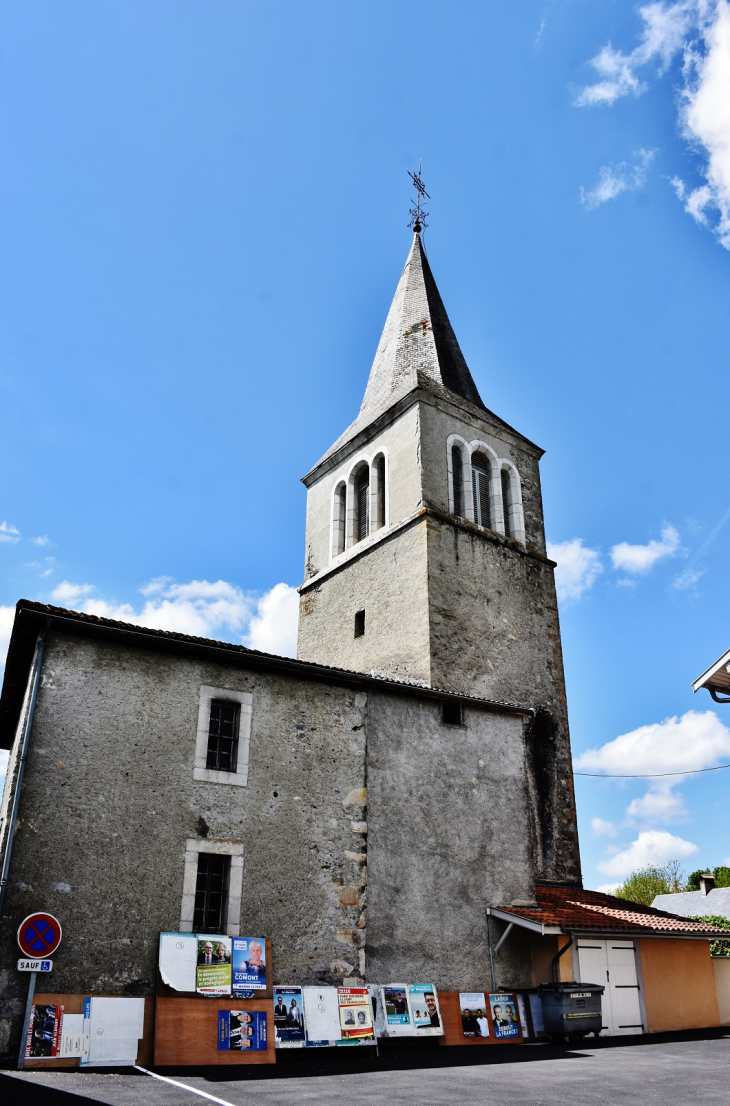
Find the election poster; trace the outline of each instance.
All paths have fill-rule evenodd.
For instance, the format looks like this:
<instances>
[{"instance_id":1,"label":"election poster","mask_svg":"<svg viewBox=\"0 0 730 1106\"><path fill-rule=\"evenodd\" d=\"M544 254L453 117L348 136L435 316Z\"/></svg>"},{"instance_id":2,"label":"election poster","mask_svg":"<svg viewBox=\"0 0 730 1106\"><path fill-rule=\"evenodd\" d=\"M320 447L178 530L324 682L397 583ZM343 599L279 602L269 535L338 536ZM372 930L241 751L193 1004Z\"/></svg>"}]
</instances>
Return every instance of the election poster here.
<instances>
[{"instance_id":1,"label":"election poster","mask_svg":"<svg viewBox=\"0 0 730 1106\"><path fill-rule=\"evenodd\" d=\"M37 1004L32 1006L31 1015L26 1041L25 1059L48 1059L56 1057L60 1050L60 1041L64 1007L60 1005Z\"/></svg>"},{"instance_id":2,"label":"election poster","mask_svg":"<svg viewBox=\"0 0 730 1106\"><path fill-rule=\"evenodd\" d=\"M410 1026L411 1022L408 1003L407 985L391 985L382 987L382 992L386 1025L394 1027Z\"/></svg>"},{"instance_id":3,"label":"election poster","mask_svg":"<svg viewBox=\"0 0 730 1106\"><path fill-rule=\"evenodd\" d=\"M232 992L234 996L259 990L265 990L267 985L266 974L265 950L266 946L264 938L232 937Z\"/></svg>"},{"instance_id":4,"label":"election poster","mask_svg":"<svg viewBox=\"0 0 730 1106\"><path fill-rule=\"evenodd\" d=\"M436 988L429 984L408 984L408 990L409 1004L414 1027L418 1036L442 1036L444 1032L441 1019Z\"/></svg>"},{"instance_id":5,"label":"election poster","mask_svg":"<svg viewBox=\"0 0 730 1106\"><path fill-rule=\"evenodd\" d=\"M463 1036L467 1038L486 1038L490 1036L486 997L485 993L459 993L459 999Z\"/></svg>"},{"instance_id":6,"label":"election poster","mask_svg":"<svg viewBox=\"0 0 730 1106\"><path fill-rule=\"evenodd\" d=\"M341 1037L343 1041L368 1040L374 1040L374 1034L369 993L367 987L357 988L343 988L338 988L338 1000L340 1020Z\"/></svg>"},{"instance_id":7,"label":"election poster","mask_svg":"<svg viewBox=\"0 0 730 1106\"><path fill-rule=\"evenodd\" d=\"M231 1010L218 1010L218 1050L242 1051L249 1050L265 1051L267 1047L267 1030L266 1013L261 1011Z\"/></svg>"},{"instance_id":8,"label":"election poster","mask_svg":"<svg viewBox=\"0 0 730 1106\"><path fill-rule=\"evenodd\" d=\"M333 986L303 986L302 991L303 1002L306 1015L305 1035L307 1047L327 1046L340 1041L340 1026L337 988Z\"/></svg>"},{"instance_id":9,"label":"election poster","mask_svg":"<svg viewBox=\"0 0 730 1106\"><path fill-rule=\"evenodd\" d=\"M507 993L502 994L489 994L489 1000L494 1028L495 1039L501 1039L520 1038L521 1034L516 1012L516 1003L514 995Z\"/></svg>"},{"instance_id":10,"label":"election poster","mask_svg":"<svg viewBox=\"0 0 730 1106\"><path fill-rule=\"evenodd\" d=\"M197 935L196 992L208 995L231 995L231 961L232 957L231 938L223 935Z\"/></svg>"},{"instance_id":11,"label":"election poster","mask_svg":"<svg viewBox=\"0 0 730 1106\"><path fill-rule=\"evenodd\" d=\"M302 987L273 987L275 1043L277 1048L294 1047L303 1047L305 1043L304 1009Z\"/></svg>"}]
</instances>

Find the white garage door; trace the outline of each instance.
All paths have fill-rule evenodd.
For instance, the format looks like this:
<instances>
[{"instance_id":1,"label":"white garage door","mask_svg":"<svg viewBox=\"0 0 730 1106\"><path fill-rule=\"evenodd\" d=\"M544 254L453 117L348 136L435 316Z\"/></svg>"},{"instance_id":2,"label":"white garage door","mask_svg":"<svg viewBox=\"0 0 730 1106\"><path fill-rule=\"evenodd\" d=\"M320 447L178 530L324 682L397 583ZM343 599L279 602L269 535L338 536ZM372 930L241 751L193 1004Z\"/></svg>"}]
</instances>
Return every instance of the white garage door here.
<instances>
[{"instance_id":1,"label":"white garage door","mask_svg":"<svg viewBox=\"0 0 730 1106\"><path fill-rule=\"evenodd\" d=\"M577 943L580 978L580 982L602 984L606 988L602 997L603 1033L609 1035L640 1033L646 1031L642 1021L634 946L633 941L578 939Z\"/></svg>"}]
</instances>

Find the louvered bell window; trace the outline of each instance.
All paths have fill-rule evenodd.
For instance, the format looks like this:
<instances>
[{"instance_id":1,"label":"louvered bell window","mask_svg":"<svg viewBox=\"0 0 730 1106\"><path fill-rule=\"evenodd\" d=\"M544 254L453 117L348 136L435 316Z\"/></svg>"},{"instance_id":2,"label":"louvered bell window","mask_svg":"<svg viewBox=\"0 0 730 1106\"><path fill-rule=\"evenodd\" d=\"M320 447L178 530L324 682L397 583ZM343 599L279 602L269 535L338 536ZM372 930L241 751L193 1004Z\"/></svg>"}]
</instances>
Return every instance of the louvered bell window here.
<instances>
[{"instance_id":1,"label":"louvered bell window","mask_svg":"<svg viewBox=\"0 0 730 1106\"><path fill-rule=\"evenodd\" d=\"M453 514L459 517L463 517L463 464L461 451L455 447L452 451L452 469L453 491Z\"/></svg>"},{"instance_id":2,"label":"louvered bell window","mask_svg":"<svg viewBox=\"0 0 730 1106\"><path fill-rule=\"evenodd\" d=\"M358 481L356 489L357 513L356 539L358 543L368 535L369 480L366 469L365 475Z\"/></svg>"},{"instance_id":3,"label":"louvered bell window","mask_svg":"<svg viewBox=\"0 0 730 1106\"><path fill-rule=\"evenodd\" d=\"M486 463L475 462L472 458L472 475L475 521L480 527L491 528L490 501L489 487L490 479Z\"/></svg>"},{"instance_id":4,"label":"louvered bell window","mask_svg":"<svg viewBox=\"0 0 730 1106\"><path fill-rule=\"evenodd\" d=\"M505 532L507 537L514 538L514 532L513 522L510 510L511 500L511 481L509 472L503 469L501 472L501 483Z\"/></svg>"}]
</instances>

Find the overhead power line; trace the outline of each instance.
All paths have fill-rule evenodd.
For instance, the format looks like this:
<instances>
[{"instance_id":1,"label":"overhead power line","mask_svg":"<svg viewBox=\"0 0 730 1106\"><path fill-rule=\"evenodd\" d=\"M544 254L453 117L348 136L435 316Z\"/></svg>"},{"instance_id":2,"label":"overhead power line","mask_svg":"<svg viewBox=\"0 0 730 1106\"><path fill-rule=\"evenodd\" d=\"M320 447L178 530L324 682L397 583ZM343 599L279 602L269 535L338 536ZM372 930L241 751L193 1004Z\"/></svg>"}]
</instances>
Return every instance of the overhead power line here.
<instances>
[{"instance_id":1,"label":"overhead power line","mask_svg":"<svg viewBox=\"0 0 730 1106\"><path fill-rule=\"evenodd\" d=\"M590 773L586 772L574 772L573 774L577 776L584 776L596 778L653 778L671 776L680 776L720 770L730 768L730 764L723 764L710 768L686 771L655 773L623 774Z\"/></svg>"}]
</instances>

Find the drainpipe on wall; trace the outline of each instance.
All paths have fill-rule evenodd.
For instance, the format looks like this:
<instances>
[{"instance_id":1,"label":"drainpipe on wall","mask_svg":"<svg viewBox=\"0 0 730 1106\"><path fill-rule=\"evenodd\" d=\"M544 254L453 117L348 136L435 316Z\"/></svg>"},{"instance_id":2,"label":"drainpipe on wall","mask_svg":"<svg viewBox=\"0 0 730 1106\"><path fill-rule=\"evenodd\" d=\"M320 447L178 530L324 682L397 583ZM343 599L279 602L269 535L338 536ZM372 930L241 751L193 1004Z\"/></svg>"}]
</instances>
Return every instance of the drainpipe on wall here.
<instances>
[{"instance_id":1,"label":"drainpipe on wall","mask_svg":"<svg viewBox=\"0 0 730 1106\"><path fill-rule=\"evenodd\" d=\"M42 668L47 636L50 623L50 618L39 635L36 651L35 668L30 699L22 742L9 826L0 882L0 916L1 918L8 882L11 854L19 807L25 767Z\"/></svg>"}]
</instances>

